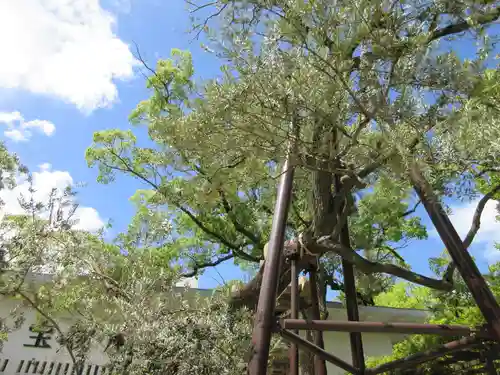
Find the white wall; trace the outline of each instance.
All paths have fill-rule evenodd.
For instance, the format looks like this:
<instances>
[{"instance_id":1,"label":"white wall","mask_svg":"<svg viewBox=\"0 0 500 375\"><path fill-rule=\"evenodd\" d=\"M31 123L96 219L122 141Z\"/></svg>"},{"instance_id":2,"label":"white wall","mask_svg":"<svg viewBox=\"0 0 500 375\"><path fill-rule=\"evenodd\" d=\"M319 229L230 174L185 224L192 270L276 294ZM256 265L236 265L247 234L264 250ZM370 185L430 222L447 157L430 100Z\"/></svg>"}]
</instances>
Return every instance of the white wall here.
<instances>
[{"instance_id":1,"label":"white wall","mask_svg":"<svg viewBox=\"0 0 500 375\"><path fill-rule=\"evenodd\" d=\"M350 339L348 333L328 332L324 334L325 350L348 363L352 365L352 360L350 346ZM374 333L367 333L362 335L365 357L390 355L392 352L392 344L390 339L387 335ZM328 362L327 363L328 375L339 375L347 373L344 370Z\"/></svg>"},{"instance_id":2,"label":"white wall","mask_svg":"<svg viewBox=\"0 0 500 375\"><path fill-rule=\"evenodd\" d=\"M64 347L60 347L56 340L57 336L57 331L44 335L49 338L45 341L51 347L28 347L24 345L34 345L37 340L29 337L38 335L29 330L31 324L36 323L36 313L32 310L25 309L24 315L26 319L24 323L20 328L9 333L7 342L3 342L3 348L0 354L0 375L28 374L57 375L72 375L72 360ZM104 348L96 345L90 352L90 359L89 364L85 366L83 375L97 375L106 374L110 371L104 367L107 359L103 352ZM16 305L12 301L0 300L0 318L7 318L11 309ZM68 328L69 324L63 320L58 320L58 324L63 331ZM38 342L42 345L42 341Z\"/></svg>"},{"instance_id":3,"label":"white wall","mask_svg":"<svg viewBox=\"0 0 500 375\"><path fill-rule=\"evenodd\" d=\"M426 313L422 311L407 309L397 309L378 307L360 307L360 321L388 322L409 322L420 323L425 321ZM363 346L365 357L372 357L383 356L392 354L392 345L397 342L402 340L407 336L402 334L362 333ZM352 365L352 362L349 333L337 332L324 332L325 350L330 353ZM347 317L346 310L339 304L331 303L329 310L329 320L335 320L346 321ZM346 371L332 364L327 362L327 367L328 375L344 375Z\"/></svg>"}]
</instances>

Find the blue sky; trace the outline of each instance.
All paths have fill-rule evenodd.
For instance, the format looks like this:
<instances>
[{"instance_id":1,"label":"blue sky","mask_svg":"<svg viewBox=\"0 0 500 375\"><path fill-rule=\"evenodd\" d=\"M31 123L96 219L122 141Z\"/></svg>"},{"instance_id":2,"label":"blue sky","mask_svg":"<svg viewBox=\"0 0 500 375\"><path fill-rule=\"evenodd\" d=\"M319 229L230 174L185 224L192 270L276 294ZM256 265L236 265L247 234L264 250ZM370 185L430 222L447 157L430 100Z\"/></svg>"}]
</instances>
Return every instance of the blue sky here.
<instances>
[{"instance_id":1,"label":"blue sky","mask_svg":"<svg viewBox=\"0 0 500 375\"><path fill-rule=\"evenodd\" d=\"M131 53L135 43L139 46L143 57L153 66L156 59L168 57L172 48L188 49L192 52L197 78L211 78L220 73L217 61L200 48L200 43L186 33L189 23L189 15L182 0L102 0L52 0L50 11L46 1L34 0L16 0L7 6L6 2L0 3L0 41L6 53L0 65L0 135L7 143L9 149L17 153L33 172L41 195L52 187L67 183L85 182L87 186L80 191L82 226L92 228L112 218L115 232L124 229L135 211L128 199L140 185L132 179L122 177L109 186L95 183L96 171L88 168L84 158L85 149L91 144L93 131L109 128L129 128L127 116L139 101L147 97L143 76L139 75ZM415 270L428 274L427 259L440 253L444 247L432 232L429 240L408 246L403 253ZM483 218L484 226L479 235L479 243L472 250L482 268L486 267L488 251L496 239L500 239L495 221L494 203L490 203ZM206 273L199 281L199 286L207 288L215 286L225 280L243 277L243 273L229 263ZM456 204L454 219L462 236L467 231L475 204ZM15 196L22 187L14 192L4 192L2 197L7 203L3 210L17 211ZM429 223L421 208L418 213ZM472 50L467 47L461 51Z\"/></svg>"}]
</instances>

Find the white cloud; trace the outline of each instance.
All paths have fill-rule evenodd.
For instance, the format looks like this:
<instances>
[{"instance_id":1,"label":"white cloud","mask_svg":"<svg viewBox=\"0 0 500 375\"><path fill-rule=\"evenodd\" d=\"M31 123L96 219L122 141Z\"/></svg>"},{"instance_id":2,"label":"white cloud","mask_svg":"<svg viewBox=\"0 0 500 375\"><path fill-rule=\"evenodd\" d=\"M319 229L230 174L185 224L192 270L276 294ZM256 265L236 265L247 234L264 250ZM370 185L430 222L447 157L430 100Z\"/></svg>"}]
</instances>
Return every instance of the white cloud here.
<instances>
[{"instance_id":1,"label":"white cloud","mask_svg":"<svg viewBox=\"0 0 500 375\"><path fill-rule=\"evenodd\" d=\"M44 120L34 119L36 120L26 121L20 113L16 111L17 112L0 112L0 125L6 125L8 129L4 131L4 135L8 138L16 142L27 141L32 135L33 130L43 133L47 136L51 136L55 130L55 125L51 122Z\"/></svg>"},{"instance_id":2,"label":"white cloud","mask_svg":"<svg viewBox=\"0 0 500 375\"><path fill-rule=\"evenodd\" d=\"M42 171L47 171L51 169L51 164L49 163L43 163L39 165L39 169Z\"/></svg>"},{"instance_id":3,"label":"white cloud","mask_svg":"<svg viewBox=\"0 0 500 375\"><path fill-rule=\"evenodd\" d=\"M90 111L96 108L108 106L116 100L118 95L114 80L131 79L136 61L127 45L113 33L115 18L101 7L98 0L24 0L0 1L0 44L4 53L0 61L0 87L21 89L40 94L53 95L74 104L83 111Z\"/></svg>"},{"instance_id":4,"label":"white cloud","mask_svg":"<svg viewBox=\"0 0 500 375\"><path fill-rule=\"evenodd\" d=\"M130 12L132 8L132 4L131 0L108 0L109 5L110 3L111 8L117 12L124 13L130 13Z\"/></svg>"},{"instance_id":5,"label":"white cloud","mask_svg":"<svg viewBox=\"0 0 500 375\"><path fill-rule=\"evenodd\" d=\"M69 185L73 185L74 181L69 172L65 171L52 170L49 163L39 164L39 171L33 173L33 185L35 192L33 193L35 201L46 202L53 188L64 189ZM26 198L30 197L29 189L30 185L26 178L20 178L17 185L14 189L10 190L5 189L0 191L0 198L4 204L0 210L0 217L6 214L21 214L24 212L19 203L19 198L22 194ZM79 206L73 218L79 220L74 228L83 230L94 231L98 230L104 226L104 222L97 211L97 210L91 207Z\"/></svg>"},{"instance_id":6,"label":"white cloud","mask_svg":"<svg viewBox=\"0 0 500 375\"><path fill-rule=\"evenodd\" d=\"M481 223L480 228L472 244L471 249L476 253L481 253L489 263L500 261L500 251L495 249L495 243L500 243L500 223L495 219L498 214L496 209L497 201L490 200L486 205L481 216ZM461 238L464 239L468 232L472 223L472 219L476 209L479 199L462 205L452 206L452 214L450 218ZM429 233L434 236L438 236L437 231L433 230Z\"/></svg>"},{"instance_id":7,"label":"white cloud","mask_svg":"<svg viewBox=\"0 0 500 375\"><path fill-rule=\"evenodd\" d=\"M16 111L17 112L0 112L0 122L3 123L10 123L23 120L23 118L20 113Z\"/></svg>"}]
</instances>

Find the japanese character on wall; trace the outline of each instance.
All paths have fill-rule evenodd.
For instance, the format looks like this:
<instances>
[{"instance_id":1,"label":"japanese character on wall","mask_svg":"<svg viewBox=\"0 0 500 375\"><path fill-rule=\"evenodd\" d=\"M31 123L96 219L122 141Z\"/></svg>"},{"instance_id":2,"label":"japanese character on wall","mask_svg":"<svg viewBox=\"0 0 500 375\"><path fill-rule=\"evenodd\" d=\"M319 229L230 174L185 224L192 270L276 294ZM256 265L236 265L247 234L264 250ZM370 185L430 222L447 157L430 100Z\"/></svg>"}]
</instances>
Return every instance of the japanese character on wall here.
<instances>
[{"instance_id":1,"label":"japanese character on wall","mask_svg":"<svg viewBox=\"0 0 500 375\"><path fill-rule=\"evenodd\" d=\"M54 332L54 328L50 326L44 325L40 326L32 325L29 328L30 332L35 334L28 337L32 340L32 343L23 345L24 347L45 348L51 348L51 345L47 342L52 338L51 334Z\"/></svg>"}]
</instances>

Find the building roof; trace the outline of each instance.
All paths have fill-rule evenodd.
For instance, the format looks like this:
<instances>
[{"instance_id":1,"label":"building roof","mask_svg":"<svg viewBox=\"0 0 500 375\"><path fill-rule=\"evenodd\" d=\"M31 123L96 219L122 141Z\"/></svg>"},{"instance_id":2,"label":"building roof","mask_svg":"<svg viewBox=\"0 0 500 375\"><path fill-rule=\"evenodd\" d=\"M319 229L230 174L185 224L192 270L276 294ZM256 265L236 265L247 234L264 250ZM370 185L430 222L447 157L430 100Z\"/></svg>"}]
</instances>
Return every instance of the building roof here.
<instances>
[{"instance_id":1,"label":"building roof","mask_svg":"<svg viewBox=\"0 0 500 375\"><path fill-rule=\"evenodd\" d=\"M359 306L360 320L363 321L406 322L423 322L428 318L429 312L425 310L405 308L399 308L379 306ZM331 318L338 320L347 320L346 309L344 304L338 301L328 301L327 306ZM193 293L208 297L214 293L216 289L198 288L181 286L177 286L173 289L180 293L188 290ZM36 284L51 281L52 274L30 273L27 278Z\"/></svg>"}]
</instances>

